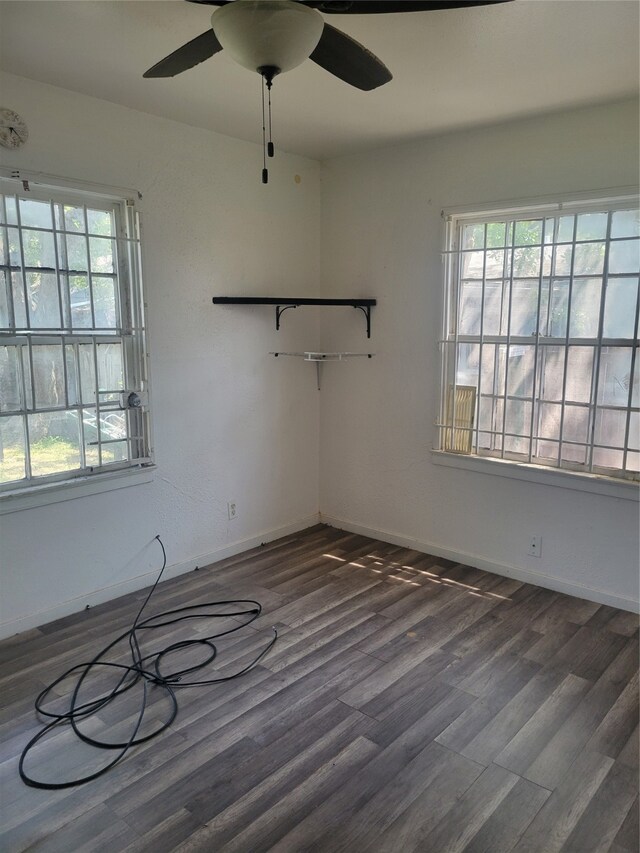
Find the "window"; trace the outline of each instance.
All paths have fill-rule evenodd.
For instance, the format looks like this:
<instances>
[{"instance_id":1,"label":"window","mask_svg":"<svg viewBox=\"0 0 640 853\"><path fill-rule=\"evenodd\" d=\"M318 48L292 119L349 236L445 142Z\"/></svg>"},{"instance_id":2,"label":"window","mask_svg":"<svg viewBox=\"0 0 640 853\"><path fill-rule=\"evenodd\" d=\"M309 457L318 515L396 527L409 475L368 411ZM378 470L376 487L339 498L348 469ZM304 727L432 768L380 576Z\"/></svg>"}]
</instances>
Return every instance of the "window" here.
<instances>
[{"instance_id":1,"label":"window","mask_svg":"<svg viewBox=\"0 0 640 853\"><path fill-rule=\"evenodd\" d=\"M640 469L640 373L638 332L640 249L637 197L450 216L447 221L446 290L444 326L441 413L438 425L441 450L637 480Z\"/></svg>"},{"instance_id":2,"label":"window","mask_svg":"<svg viewBox=\"0 0 640 853\"><path fill-rule=\"evenodd\" d=\"M2 180L0 187L0 492L125 468L149 465L149 430L137 215L131 201L76 191L50 190L14 180Z\"/></svg>"}]
</instances>

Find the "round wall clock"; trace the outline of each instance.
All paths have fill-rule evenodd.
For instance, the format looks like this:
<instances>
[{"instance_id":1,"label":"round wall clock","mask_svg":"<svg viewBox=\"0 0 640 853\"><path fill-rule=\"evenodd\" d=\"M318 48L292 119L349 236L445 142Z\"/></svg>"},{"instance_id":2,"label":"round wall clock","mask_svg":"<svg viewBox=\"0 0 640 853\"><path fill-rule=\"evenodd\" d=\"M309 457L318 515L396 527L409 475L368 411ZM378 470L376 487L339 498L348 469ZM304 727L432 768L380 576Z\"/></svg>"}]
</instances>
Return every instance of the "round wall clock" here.
<instances>
[{"instance_id":1,"label":"round wall clock","mask_svg":"<svg viewBox=\"0 0 640 853\"><path fill-rule=\"evenodd\" d=\"M28 129L26 123L23 118L14 111L0 106L0 145L7 148L17 148L26 142L28 135Z\"/></svg>"}]
</instances>

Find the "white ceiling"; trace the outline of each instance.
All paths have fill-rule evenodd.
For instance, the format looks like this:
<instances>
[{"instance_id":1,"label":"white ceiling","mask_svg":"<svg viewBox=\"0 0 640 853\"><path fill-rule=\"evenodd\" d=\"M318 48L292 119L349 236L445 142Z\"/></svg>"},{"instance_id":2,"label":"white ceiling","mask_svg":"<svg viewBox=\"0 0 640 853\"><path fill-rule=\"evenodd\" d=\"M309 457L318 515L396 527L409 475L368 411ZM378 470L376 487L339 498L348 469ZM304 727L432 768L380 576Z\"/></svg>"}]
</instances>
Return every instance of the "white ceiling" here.
<instances>
[{"instance_id":1,"label":"white ceiling","mask_svg":"<svg viewBox=\"0 0 640 853\"><path fill-rule=\"evenodd\" d=\"M273 90L274 140L279 148L319 159L435 133L634 95L638 90L640 4L635 0L518 0L500 5L433 12L359 16L326 16L328 20L373 51L392 70L394 80L369 94L348 86L309 61L276 79ZM144 80L141 75L151 65L209 27L211 8L177 0L44 0L0 0L0 65L5 71L97 97L143 111L254 142L261 141L260 77L238 66L223 53L174 78ZM19 111L19 104L2 104Z\"/></svg>"}]
</instances>

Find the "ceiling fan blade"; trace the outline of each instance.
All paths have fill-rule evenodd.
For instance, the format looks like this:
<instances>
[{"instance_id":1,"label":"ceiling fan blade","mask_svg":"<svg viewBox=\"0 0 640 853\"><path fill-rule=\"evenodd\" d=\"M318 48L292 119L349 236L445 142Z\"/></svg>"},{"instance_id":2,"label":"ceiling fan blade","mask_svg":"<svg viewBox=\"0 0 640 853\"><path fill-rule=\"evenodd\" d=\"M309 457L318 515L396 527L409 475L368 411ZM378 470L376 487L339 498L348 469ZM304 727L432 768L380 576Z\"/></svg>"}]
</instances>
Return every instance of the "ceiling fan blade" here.
<instances>
[{"instance_id":1,"label":"ceiling fan blade","mask_svg":"<svg viewBox=\"0 0 640 853\"><path fill-rule=\"evenodd\" d=\"M511 0L297 0L303 4L326 14L368 14L430 11L478 6L492 5L498 3L511 2ZM197 2L210 2L210 0L193 0Z\"/></svg>"},{"instance_id":2,"label":"ceiling fan blade","mask_svg":"<svg viewBox=\"0 0 640 853\"><path fill-rule=\"evenodd\" d=\"M189 69L209 58L223 49L211 28L162 59L143 74L144 78L172 77Z\"/></svg>"},{"instance_id":3,"label":"ceiling fan blade","mask_svg":"<svg viewBox=\"0 0 640 853\"><path fill-rule=\"evenodd\" d=\"M317 46L311 54L309 58L334 75L353 86L365 91L370 91L386 83L392 79L392 75L383 63L372 53L348 35L325 23L322 35Z\"/></svg>"},{"instance_id":4,"label":"ceiling fan blade","mask_svg":"<svg viewBox=\"0 0 640 853\"><path fill-rule=\"evenodd\" d=\"M439 10L491 5L508 2L513 0L295 0L302 4L327 14L363 14L392 13ZM204 5L221 6L226 5L233 0L187 0L190 2Z\"/></svg>"}]
</instances>

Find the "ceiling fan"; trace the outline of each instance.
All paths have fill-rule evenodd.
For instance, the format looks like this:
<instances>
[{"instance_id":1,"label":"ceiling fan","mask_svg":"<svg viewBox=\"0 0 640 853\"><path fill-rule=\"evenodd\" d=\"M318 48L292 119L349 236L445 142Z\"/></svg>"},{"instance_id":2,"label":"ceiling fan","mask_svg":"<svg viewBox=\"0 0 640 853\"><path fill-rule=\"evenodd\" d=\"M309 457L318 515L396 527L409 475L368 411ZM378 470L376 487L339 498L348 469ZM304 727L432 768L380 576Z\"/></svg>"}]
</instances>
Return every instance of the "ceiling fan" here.
<instances>
[{"instance_id":1,"label":"ceiling fan","mask_svg":"<svg viewBox=\"0 0 640 853\"><path fill-rule=\"evenodd\" d=\"M195 3L220 7L211 15L211 28L182 46L155 64L143 74L145 78L173 77L201 63L224 49L241 65L260 74L263 79L263 159L262 182L269 182L265 156L273 157L274 150L272 141L266 142L265 85L268 92L268 115L269 137L271 129L271 86L275 76L294 68L308 58L341 80L361 90L370 91L390 81L393 75L373 53L346 34L325 22L321 14L362 14L416 12L488 5L510 1L508 0L375 0L188 0Z\"/></svg>"},{"instance_id":2,"label":"ceiling fan","mask_svg":"<svg viewBox=\"0 0 640 853\"><path fill-rule=\"evenodd\" d=\"M321 14L364 14L414 12L491 5L510 1L508 0L371 0L246 0L188 0L195 3L220 7L212 15L211 28L159 61L144 73L145 78L172 77L189 69L225 49L240 64L265 76L263 69L268 69L271 77L295 67L308 58L348 84L365 91L374 89L392 80L392 74L376 56L352 38L324 21Z\"/></svg>"}]
</instances>

